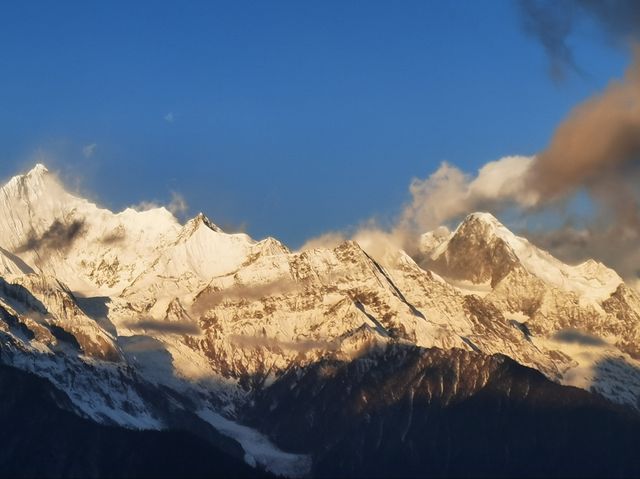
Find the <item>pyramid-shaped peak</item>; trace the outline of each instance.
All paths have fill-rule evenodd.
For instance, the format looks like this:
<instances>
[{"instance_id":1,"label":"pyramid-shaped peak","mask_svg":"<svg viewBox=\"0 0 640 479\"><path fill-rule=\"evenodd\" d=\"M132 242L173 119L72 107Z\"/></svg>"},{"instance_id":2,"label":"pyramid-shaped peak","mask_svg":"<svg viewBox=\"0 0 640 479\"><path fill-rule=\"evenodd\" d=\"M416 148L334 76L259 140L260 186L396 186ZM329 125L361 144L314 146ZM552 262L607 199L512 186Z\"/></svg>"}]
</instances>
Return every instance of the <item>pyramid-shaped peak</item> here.
<instances>
[{"instance_id":1,"label":"pyramid-shaped peak","mask_svg":"<svg viewBox=\"0 0 640 479\"><path fill-rule=\"evenodd\" d=\"M449 238L437 246L433 252L429 255L434 262L433 269L440 274L456 280L468 280L475 284L489 282L493 287L514 268L520 263L516 252L522 250L526 240L520 239L511 232L490 213L477 212L468 215Z\"/></svg>"},{"instance_id":2,"label":"pyramid-shaped peak","mask_svg":"<svg viewBox=\"0 0 640 479\"><path fill-rule=\"evenodd\" d=\"M26 173L15 175L8 183L21 183L23 184L27 182L37 182L44 178L49 172L49 169L45 165L41 163L37 163L33 168Z\"/></svg>"},{"instance_id":3,"label":"pyramid-shaped peak","mask_svg":"<svg viewBox=\"0 0 640 479\"><path fill-rule=\"evenodd\" d=\"M3 187L7 196L13 197L17 195L22 196L28 192L37 196L42 194L46 191L50 193L55 191L56 195L63 188L59 183L55 176L50 174L49 170L43 163L37 163L31 170L26 173L15 176L8 181Z\"/></svg>"},{"instance_id":4,"label":"pyramid-shaped peak","mask_svg":"<svg viewBox=\"0 0 640 479\"><path fill-rule=\"evenodd\" d=\"M494 216L490 213L482 212L475 212L467 216L460 224L452 236L468 235L479 236L488 239L498 237L509 243L516 241L517 237L503 224Z\"/></svg>"},{"instance_id":5,"label":"pyramid-shaped peak","mask_svg":"<svg viewBox=\"0 0 640 479\"><path fill-rule=\"evenodd\" d=\"M258 249L261 254L270 255L289 254L290 250L278 240L272 237L268 237L256 243L256 249Z\"/></svg>"},{"instance_id":6,"label":"pyramid-shaped peak","mask_svg":"<svg viewBox=\"0 0 640 479\"><path fill-rule=\"evenodd\" d=\"M463 220L462 224L470 222L479 222L489 226L498 227L505 227L493 214L486 212L475 212L470 214Z\"/></svg>"},{"instance_id":7,"label":"pyramid-shaped peak","mask_svg":"<svg viewBox=\"0 0 640 479\"><path fill-rule=\"evenodd\" d=\"M200 212L200 213L190 220L189 220L185 226L186 231L194 232L201 227L205 227L217 233L223 233L223 230L211 221L204 213Z\"/></svg>"},{"instance_id":8,"label":"pyramid-shaped peak","mask_svg":"<svg viewBox=\"0 0 640 479\"><path fill-rule=\"evenodd\" d=\"M209 219L204 213L200 212L195 218L195 221L199 224L203 224L209 228L216 232L222 233L224 231L220 228Z\"/></svg>"},{"instance_id":9,"label":"pyramid-shaped peak","mask_svg":"<svg viewBox=\"0 0 640 479\"><path fill-rule=\"evenodd\" d=\"M43 185L49 182L57 182L54 175L51 175L49 169L45 165L41 163L37 163L27 174L23 176L23 182L27 184L34 185Z\"/></svg>"}]
</instances>

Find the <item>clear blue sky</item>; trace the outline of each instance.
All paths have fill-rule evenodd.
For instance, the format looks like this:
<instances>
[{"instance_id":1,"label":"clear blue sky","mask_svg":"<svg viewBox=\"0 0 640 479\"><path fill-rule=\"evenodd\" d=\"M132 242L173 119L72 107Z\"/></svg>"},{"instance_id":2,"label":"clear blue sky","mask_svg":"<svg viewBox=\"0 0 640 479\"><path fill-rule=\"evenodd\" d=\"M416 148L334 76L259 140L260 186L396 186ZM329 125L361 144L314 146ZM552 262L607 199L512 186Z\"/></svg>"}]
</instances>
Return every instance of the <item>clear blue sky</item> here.
<instances>
[{"instance_id":1,"label":"clear blue sky","mask_svg":"<svg viewBox=\"0 0 640 479\"><path fill-rule=\"evenodd\" d=\"M172 190L185 195L192 214L203 211L223 227L244 227L253 237L276 236L294 247L313 235L350 226L372 216L391 218L408 198L407 186L412 177L426 177L443 159L471 172L486 162L509 154L533 154L545 146L552 131L569 109L623 72L627 57L582 34L570 39L585 76L571 75L565 83L555 84L547 75L547 59L540 45L522 32L513 1L367 1L93 2L0 2L0 179L27 168L37 150L45 151L50 164L71 179L82 178L81 187L105 206L117 209L146 200L168 201ZM96 144L91 157L83 155L84 146Z\"/></svg>"}]
</instances>

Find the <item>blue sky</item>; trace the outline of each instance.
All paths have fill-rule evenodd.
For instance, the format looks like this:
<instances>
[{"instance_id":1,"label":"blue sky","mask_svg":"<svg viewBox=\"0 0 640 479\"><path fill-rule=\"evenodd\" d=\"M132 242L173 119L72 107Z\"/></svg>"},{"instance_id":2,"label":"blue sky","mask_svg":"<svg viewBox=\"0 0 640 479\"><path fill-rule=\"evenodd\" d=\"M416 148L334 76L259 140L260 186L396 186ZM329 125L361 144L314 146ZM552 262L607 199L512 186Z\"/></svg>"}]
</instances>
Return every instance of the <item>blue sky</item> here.
<instances>
[{"instance_id":1,"label":"blue sky","mask_svg":"<svg viewBox=\"0 0 640 479\"><path fill-rule=\"evenodd\" d=\"M470 173L488 161L512 154L532 154L544 148L557 124L572 107L621 75L629 60L625 52L612 49L585 30L574 33L569 40L584 75L572 74L560 85L548 77L548 59L539 44L523 33L514 1L409 1L398 2L356 1L150 2L0 2L0 179L28 168L40 151L51 166L102 204L116 210L143 201L169 202L172 190L186 197L191 214L203 211L224 228L243 228L254 237L273 235L295 247L312 235L353 226L370 217L391 219L408 199L408 185L412 177L425 178L445 159Z\"/></svg>"}]
</instances>

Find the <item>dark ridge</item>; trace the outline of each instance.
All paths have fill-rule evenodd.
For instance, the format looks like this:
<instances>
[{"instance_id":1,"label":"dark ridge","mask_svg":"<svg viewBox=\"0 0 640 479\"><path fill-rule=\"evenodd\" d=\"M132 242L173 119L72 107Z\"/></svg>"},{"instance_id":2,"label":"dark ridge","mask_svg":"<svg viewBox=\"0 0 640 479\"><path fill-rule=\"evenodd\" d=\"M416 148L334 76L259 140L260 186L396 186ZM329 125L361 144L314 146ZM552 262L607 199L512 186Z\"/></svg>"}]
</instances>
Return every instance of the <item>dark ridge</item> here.
<instances>
[{"instance_id":1,"label":"dark ridge","mask_svg":"<svg viewBox=\"0 0 640 479\"><path fill-rule=\"evenodd\" d=\"M265 474L251 468L239 460L214 448L207 442L189 433L178 431L137 431L100 425L71 413L70 399L46 380L9 366L0 365L0 423L2 427L0 454L0 477L111 477L269 477Z\"/></svg>"},{"instance_id":2,"label":"dark ridge","mask_svg":"<svg viewBox=\"0 0 640 479\"><path fill-rule=\"evenodd\" d=\"M540 373L501 355L490 356L469 351L429 349L397 345L347 363L334 360L324 360L305 369L292 369L256 397L254 408L246 412L247 421L260 428L285 450L312 454L314 461L313 476L321 477L640 477L640 455L636 454L640 432L640 418L636 412L609 402L602 397L580 389L561 386L548 380Z\"/></svg>"}]
</instances>

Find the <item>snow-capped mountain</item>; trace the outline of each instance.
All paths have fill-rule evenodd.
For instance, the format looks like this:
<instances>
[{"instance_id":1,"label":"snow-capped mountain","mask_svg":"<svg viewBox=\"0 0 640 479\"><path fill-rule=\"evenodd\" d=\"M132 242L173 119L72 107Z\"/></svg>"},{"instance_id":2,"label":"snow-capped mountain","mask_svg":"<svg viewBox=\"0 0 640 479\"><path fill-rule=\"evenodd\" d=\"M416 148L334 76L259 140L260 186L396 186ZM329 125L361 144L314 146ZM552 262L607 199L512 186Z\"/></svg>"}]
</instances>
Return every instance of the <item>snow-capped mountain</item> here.
<instances>
[{"instance_id":1,"label":"snow-capped mountain","mask_svg":"<svg viewBox=\"0 0 640 479\"><path fill-rule=\"evenodd\" d=\"M390 381L406 367L406 354L434 356L455 365L456 377L466 377L468 397L479 394L505 358L540 372L546 389L572 385L598 395L597 408L620 408L633 417L640 414L640 296L612 270L593 260L571 267L512 233L488 213L470 214L453 233L443 228L423 235L421 257L413 259L400 250L383 264L373 259L357 242L347 241L334 248L293 252L272 237L257 241L244 234L226 234L202 213L183 225L164 208L114 213L67 192L55 175L39 164L27 174L16 176L0 189L0 362L46 379L68 396L72 411L95 422L137 429L187 429L207 438L227 436L241 444L245 462L271 472L294 476L327 471L319 443L294 448L281 434L268 413L296 397L297 391L321 391L319 368L326 372L327 385L363 388L361 373L382 356L390 361L385 370ZM409 389L434 398L437 384L430 379L424 384L407 381L385 401L406 400ZM327 363L346 371L355 368L361 375L335 384ZM421 360L418 374L427 374L433 363ZM314 402L311 416L332 408ZM492 366L464 372L476 360ZM324 434L310 423L309 432Z\"/></svg>"},{"instance_id":2,"label":"snow-capped mountain","mask_svg":"<svg viewBox=\"0 0 640 479\"><path fill-rule=\"evenodd\" d=\"M482 296L484 300L491 303L506 317L525 326L537 345L553 349L571 358L571 363L563 374L563 382L580 387L596 389L618 402L624 396L629 403L638 405L638 380L635 373L640 357L640 318L637 313L640 302L640 294L627 286L616 272L593 260L573 266L564 264L545 251L539 249L524 238L515 235L488 213L476 213L468 216L456 230L445 237L433 248L431 235L423 235L423 253L427 259L423 265L440 273L461 291ZM627 377L617 371L613 375L597 373L597 363L611 356L620 357L630 367L624 368L632 378L619 383L616 378ZM622 390L633 390L629 393L622 394Z\"/></svg>"},{"instance_id":3,"label":"snow-capped mountain","mask_svg":"<svg viewBox=\"0 0 640 479\"><path fill-rule=\"evenodd\" d=\"M164 207L140 212L129 208L117 215L86 200L75 196L67 192L55 176L49 172L45 166L39 164L27 174L14 177L0 189L0 240L4 249L17 255L36 272L49 274L58 278L79 294L117 294L140 274L158 249L177 235L181 227L175 218Z\"/></svg>"}]
</instances>

